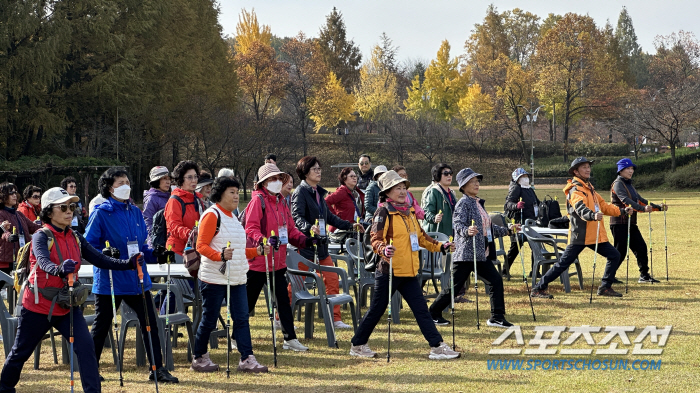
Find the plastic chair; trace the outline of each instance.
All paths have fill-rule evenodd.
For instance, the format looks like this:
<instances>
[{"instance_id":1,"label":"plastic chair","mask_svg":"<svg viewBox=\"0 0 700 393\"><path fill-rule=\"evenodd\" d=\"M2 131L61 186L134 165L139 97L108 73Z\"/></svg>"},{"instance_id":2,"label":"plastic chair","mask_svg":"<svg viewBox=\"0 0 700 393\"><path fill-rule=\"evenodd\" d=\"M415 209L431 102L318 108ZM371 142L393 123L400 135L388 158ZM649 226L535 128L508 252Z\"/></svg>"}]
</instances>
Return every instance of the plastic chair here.
<instances>
[{"instance_id":1,"label":"plastic chair","mask_svg":"<svg viewBox=\"0 0 700 393\"><path fill-rule=\"evenodd\" d=\"M292 287L292 310L302 305L306 305L305 316L305 339L313 339L314 306L317 305L321 308L329 347L335 347L336 339L332 325L334 323L332 310L335 305L349 304L351 312L354 330L357 330L357 317L353 299L349 293L347 273L345 269L327 266L318 265L307 260L296 252L290 251L287 257L287 271L288 279ZM337 273L342 280L343 294L327 295L322 277L312 271L320 272L327 271ZM315 296L309 293L305 282L307 277L314 280L318 288L318 295ZM299 262L309 267L310 271L299 270Z\"/></svg>"},{"instance_id":2,"label":"plastic chair","mask_svg":"<svg viewBox=\"0 0 700 393\"><path fill-rule=\"evenodd\" d=\"M530 226L523 226L522 230L532 251L534 260L533 265L532 284L533 288L536 285L537 275L535 274L541 266L548 268L555 263L559 261L561 257L560 250L557 245L557 241L548 236L542 235L537 232ZM577 258L574 263L576 271L575 273L571 273L567 270L560 275L560 279L567 293L571 292L570 277L576 275L578 276L579 286L583 291L583 278L582 271L579 260ZM549 246L554 249L550 252L545 246Z\"/></svg>"},{"instance_id":3,"label":"plastic chair","mask_svg":"<svg viewBox=\"0 0 700 393\"><path fill-rule=\"evenodd\" d=\"M421 273L422 273L422 280L430 279L433 283L433 287L439 292L436 281L444 275L445 269L443 265L444 257L440 251L434 252L428 252L426 249L425 254L426 255ZM428 232L427 235L440 242L448 242L450 238L446 235L438 232ZM432 298L437 297L438 293L434 295L428 295L427 298Z\"/></svg>"},{"instance_id":4,"label":"plastic chair","mask_svg":"<svg viewBox=\"0 0 700 393\"><path fill-rule=\"evenodd\" d=\"M502 272L502 268L501 264L505 265L506 261L507 252L505 249L504 244L503 237L499 237L496 239L494 239L496 247L496 258L492 260L493 264L497 267L498 272L501 273ZM506 228L508 228L505 215L500 212L492 212L489 216L493 224ZM498 258L502 256L504 261L502 263Z\"/></svg>"},{"instance_id":5,"label":"plastic chair","mask_svg":"<svg viewBox=\"0 0 700 393\"><path fill-rule=\"evenodd\" d=\"M171 285L170 291L174 294L176 305L176 312L169 315L169 325L166 326L166 315L158 315L158 323L159 337L161 344L166 368L171 371L174 370L173 345L177 338L175 333L171 335L171 341L166 343L166 330L175 326L185 325L188 336L188 345L187 358L190 363L192 360L192 356L195 336L194 335L192 322L186 311L182 295L178 287ZM152 286L152 290L166 290L166 284L154 284Z\"/></svg>"}]
</instances>

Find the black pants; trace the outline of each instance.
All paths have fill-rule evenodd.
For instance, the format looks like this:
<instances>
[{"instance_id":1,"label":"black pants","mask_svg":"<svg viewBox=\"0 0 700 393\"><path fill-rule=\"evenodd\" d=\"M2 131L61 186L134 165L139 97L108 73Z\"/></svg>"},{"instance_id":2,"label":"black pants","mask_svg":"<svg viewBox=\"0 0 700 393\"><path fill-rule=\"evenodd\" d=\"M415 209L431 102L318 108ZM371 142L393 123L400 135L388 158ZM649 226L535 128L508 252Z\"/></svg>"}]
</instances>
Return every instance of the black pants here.
<instances>
[{"instance_id":1,"label":"black pants","mask_svg":"<svg viewBox=\"0 0 700 393\"><path fill-rule=\"evenodd\" d=\"M569 244L560 258L544 275L533 289L546 290L549 283L553 281L561 275L564 271L568 271L569 266L575 261L580 253L586 248L595 249L595 245L579 245ZM611 287L615 278L616 272L620 264L620 253L608 242L598 244L598 253L607 259L607 260L600 288Z\"/></svg>"},{"instance_id":2,"label":"black pants","mask_svg":"<svg viewBox=\"0 0 700 393\"><path fill-rule=\"evenodd\" d=\"M641 276L647 276L649 273L649 263L646 243L637 225L630 225L630 232L629 247L636 258L639 270ZM614 240L614 246L620 254L620 261L623 262L627 254L627 225L619 224L621 225L611 225L610 227Z\"/></svg>"},{"instance_id":3,"label":"black pants","mask_svg":"<svg viewBox=\"0 0 700 393\"><path fill-rule=\"evenodd\" d=\"M157 317L154 311L151 293L146 291L146 300L148 311L148 316L151 327L151 334L148 332L144 313L142 295L115 295L115 302L117 311L123 300L137 315L149 362L159 368L163 366L161 347L158 332ZM105 340L109 331L112 327L112 323L113 317L111 295L103 295L95 294L95 319L91 330L97 362L99 363ZM151 359L151 354L149 349L149 341L152 335L153 341L153 351L155 359Z\"/></svg>"},{"instance_id":4,"label":"black pants","mask_svg":"<svg viewBox=\"0 0 700 393\"><path fill-rule=\"evenodd\" d=\"M510 267L512 266L519 254L519 250L518 243L520 244L521 249L525 241L523 234L519 234L517 237L518 244L515 240L516 238L515 236L511 236L511 241L510 248L507 253L506 260L506 264L503 269L503 273L509 273ZM531 253L530 257L531 265L531 271L534 260Z\"/></svg>"},{"instance_id":5,"label":"black pants","mask_svg":"<svg viewBox=\"0 0 700 393\"><path fill-rule=\"evenodd\" d=\"M63 337L70 338L70 315L59 316L53 315L50 322L45 314L36 313L23 308L20 315L16 338L11 351L5 361L0 378L0 392L15 392L15 387L19 381L23 365L29 358L46 333L54 326ZM91 340L87 325L79 307L74 307L74 326L73 330L74 342L74 350L80 370L80 374L74 374L75 379L79 376L84 392L95 393L101 392L101 387L93 344ZM65 387L64 391L68 389L68 373L65 378L60 385Z\"/></svg>"},{"instance_id":6,"label":"black pants","mask_svg":"<svg viewBox=\"0 0 700 393\"><path fill-rule=\"evenodd\" d=\"M477 261L478 278L484 282L486 293L490 296L491 315L495 317L502 317L505 315L504 290L502 278L498 271L491 261ZM474 271L474 263L466 261L456 261L454 264L454 284L456 288L462 288L467 281L469 276ZM437 319L445 308L451 305L451 291L449 286L443 290L430 307L430 312L433 319Z\"/></svg>"},{"instance_id":7,"label":"black pants","mask_svg":"<svg viewBox=\"0 0 700 393\"><path fill-rule=\"evenodd\" d=\"M393 276L392 291L391 296L389 293L389 275L381 273L379 269L375 273L375 283L370 306L363 317L355 334L351 341L353 345L363 345L367 343L374 329L381 319L388 305L390 299L394 292L399 291L412 311L422 333L431 347L438 347L443 340L434 323L428 310L424 297L423 297L419 279L416 277L401 277ZM399 310L392 310L392 312L399 312Z\"/></svg>"},{"instance_id":8,"label":"black pants","mask_svg":"<svg viewBox=\"0 0 700 393\"><path fill-rule=\"evenodd\" d=\"M291 307L287 289L288 283L286 279L286 274L287 268L279 269L274 272L275 280L274 286L271 273L270 278L270 289L274 291L274 295L276 298L276 306L283 332L285 340L293 340L297 338L294 329L293 313ZM249 312L253 311L262 289L267 282L266 273L249 270L247 273L247 288L248 306Z\"/></svg>"}]
</instances>

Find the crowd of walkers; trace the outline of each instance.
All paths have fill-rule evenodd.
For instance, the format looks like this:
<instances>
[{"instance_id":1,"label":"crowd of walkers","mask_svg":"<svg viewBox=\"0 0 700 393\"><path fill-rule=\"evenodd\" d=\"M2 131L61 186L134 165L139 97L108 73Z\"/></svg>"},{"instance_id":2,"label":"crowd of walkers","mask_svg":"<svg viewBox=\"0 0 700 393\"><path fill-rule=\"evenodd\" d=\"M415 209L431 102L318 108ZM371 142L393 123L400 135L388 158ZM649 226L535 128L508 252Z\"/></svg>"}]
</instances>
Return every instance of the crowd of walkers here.
<instances>
[{"instance_id":1,"label":"crowd of walkers","mask_svg":"<svg viewBox=\"0 0 700 393\"><path fill-rule=\"evenodd\" d=\"M136 313L146 346L161 348L157 324L157 312L150 291L152 283L144 264L185 263L187 251L193 247L201 258L197 277L202 300L202 316L194 338L191 370L208 373L219 369L208 354L209 334L216 328L224 301L232 319L232 346L239 351L238 370L244 372L268 372L255 358L248 320L264 287L273 294L276 310L270 317L283 336L283 349L302 352L310 349L297 339L290 302L292 288L287 281L287 253L294 252L319 265L334 266L329 250L329 242L343 243L348 234L365 233L366 243L378 256L371 304L353 335L350 356L376 357L367 343L396 290L403 296L430 348L429 359L455 359L461 354L445 343L436 326L451 324L441 315L455 295L462 295L471 273L485 284L492 311L486 325L507 329L503 278L510 279L510 269L525 241L521 226L541 215L541 204L526 169L515 169L503 209L509 223L494 223L478 193L484 176L467 167L456 173L449 164L439 163L431 169L432 182L418 200L413 194L405 166L372 166L370 155L359 156L358 170L346 166L337 175L338 187L332 193L320 186L324 167L317 157L305 156L296 163L296 176L278 169L276 156L270 154L256 173L250 203L240 211L239 194L242 185L231 169L221 168L215 178L192 160L180 161L171 171L162 165L152 168L148 176L149 189L143 192L143 210L132 199L131 176L124 168L112 167L98 178L98 195L86 206L77 194L77 180L69 176L48 191L29 184L20 195L16 186L8 182L0 184L0 272L14 274L19 251L30 249L25 292L19 303L19 329L0 376L0 392L15 392L23 365L52 326L64 336L72 335L84 392L99 392L102 380L98 367L105 340L121 303L126 304ZM569 172L572 177L564 188L570 231L568 244L561 257L532 288L532 297L551 298L547 285L562 274L587 246L608 259L597 295L621 297L611 286L619 282L615 274L629 249L636 256L642 283L659 282L650 275L646 244L637 225L637 213L667 210L666 204L651 204L636 191L631 182L636 166L627 158L618 161L618 176L611 188L611 203L607 203L590 182L591 161L582 156L572 162ZM454 281L440 292L430 307L425 303L419 249L452 255ZM69 325L69 317L82 319L82 310L72 299L57 302L84 260L93 265L94 276L91 291L95 296L95 318L90 330L83 324ZM151 381L178 383L178 379L164 367L161 351L147 351ZM496 257L495 238L511 236L511 245L500 274L492 262ZM337 273L321 272L328 295L340 293ZM352 329L342 318L340 305L332 310L334 329ZM600 224L605 214L611 216L612 245ZM438 233L445 241L435 240L429 233ZM300 270L310 269L301 262Z\"/></svg>"}]
</instances>

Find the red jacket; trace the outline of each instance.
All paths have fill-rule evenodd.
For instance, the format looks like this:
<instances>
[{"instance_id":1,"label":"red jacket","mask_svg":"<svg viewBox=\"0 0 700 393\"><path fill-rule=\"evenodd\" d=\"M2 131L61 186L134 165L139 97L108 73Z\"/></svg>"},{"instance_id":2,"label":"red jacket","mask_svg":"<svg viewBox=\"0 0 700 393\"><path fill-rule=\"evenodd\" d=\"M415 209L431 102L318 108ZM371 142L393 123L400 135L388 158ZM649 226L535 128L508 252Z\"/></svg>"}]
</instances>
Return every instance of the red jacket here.
<instances>
[{"instance_id":1,"label":"red jacket","mask_svg":"<svg viewBox=\"0 0 700 393\"><path fill-rule=\"evenodd\" d=\"M355 223L355 213L357 212L359 218L361 219L365 216L364 207L364 193L356 187L356 190L359 195L359 204L348 187L343 185L336 189L336 191L328 195L325 199L330 211L343 220ZM335 231L335 227L329 225L330 231Z\"/></svg>"},{"instance_id":2,"label":"red jacket","mask_svg":"<svg viewBox=\"0 0 700 393\"><path fill-rule=\"evenodd\" d=\"M287 227L289 243L299 248L305 248L306 236L296 228L295 223L288 206L279 195L275 196L264 190L257 190L252 193L251 200L246 209L245 229L247 241L247 248L257 247L263 237L269 237L274 229L276 235L279 236L279 226ZM265 259L267 258L268 270L272 270L272 257L258 256L252 259L248 259L250 270L260 272L266 272ZM275 253L275 270L286 268L287 245L282 245ZM265 204L264 218L262 212L262 204L259 195L264 196ZM264 236L262 232L263 226L265 230Z\"/></svg>"},{"instance_id":3,"label":"red jacket","mask_svg":"<svg viewBox=\"0 0 700 393\"><path fill-rule=\"evenodd\" d=\"M35 207L28 202L24 201L18 205L17 210L23 214L31 221L36 221L39 217L40 212L41 210L41 206Z\"/></svg>"},{"instance_id":4,"label":"red jacket","mask_svg":"<svg viewBox=\"0 0 700 393\"><path fill-rule=\"evenodd\" d=\"M25 216L20 212L13 209L4 208L0 208L0 222L8 220L11 224L10 230L2 234L0 241L0 268L7 268L11 266L13 262L13 257L15 253L19 251L20 243L13 243L9 242L9 237L13 232L13 228L18 227L18 221L21 222L22 232L17 228L17 234L24 233L24 239L25 243L30 243L32 234L41 228L41 226L36 224Z\"/></svg>"},{"instance_id":5,"label":"red jacket","mask_svg":"<svg viewBox=\"0 0 700 393\"><path fill-rule=\"evenodd\" d=\"M168 239L166 243L166 248L171 245L174 252L180 255L182 255L187 240L194 226L196 221L198 221L203 210L201 199L201 194L196 193L198 200L195 204L195 194L192 192L188 192L176 187L172 192L171 197L165 205L164 214L167 225L168 235ZM181 203L172 196L176 196L182 199L185 203L185 214L183 216Z\"/></svg>"},{"instance_id":6,"label":"red jacket","mask_svg":"<svg viewBox=\"0 0 700 393\"><path fill-rule=\"evenodd\" d=\"M59 233L52 225L45 225L52 231L55 241L50 251L50 261L57 265L61 263L58 256L57 247L59 247L64 260L71 259L77 262L75 269L78 273L81 263L81 258L80 247L71 229ZM56 275L49 274L42 269L40 264L36 270L36 276L30 273L29 282L41 288L53 287L60 288L64 288L64 279ZM24 293L22 300L23 307L33 312L41 314L48 315L52 301L46 298L40 293L38 297L39 303L35 304L35 297L34 292L27 289ZM53 310L53 315L60 316L68 314L70 310L55 306ZM38 262L33 249L29 256L30 269ZM32 247L36 246L33 242Z\"/></svg>"}]
</instances>

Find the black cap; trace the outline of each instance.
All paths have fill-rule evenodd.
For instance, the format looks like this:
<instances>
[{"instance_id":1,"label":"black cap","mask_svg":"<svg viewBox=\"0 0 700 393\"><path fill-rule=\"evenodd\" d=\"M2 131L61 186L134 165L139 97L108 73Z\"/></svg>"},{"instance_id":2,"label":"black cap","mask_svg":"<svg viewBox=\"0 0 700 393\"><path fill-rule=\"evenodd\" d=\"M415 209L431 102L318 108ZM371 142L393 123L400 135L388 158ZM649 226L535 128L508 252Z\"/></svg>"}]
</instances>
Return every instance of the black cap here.
<instances>
[{"instance_id":1,"label":"black cap","mask_svg":"<svg viewBox=\"0 0 700 393\"><path fill-rule=\"evenodd\" d=\"M585 163L589 163L591 165L595 162L587 159L588 158L582 157L577 157L577 158L573 160L569 169L568 172L571 176L574 176L574 170L575 170L581 165Z\"/></svg>"}]
</instances>

